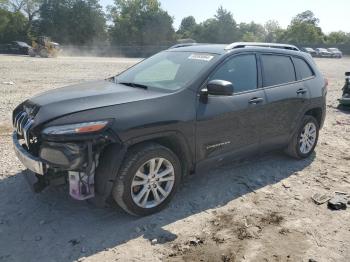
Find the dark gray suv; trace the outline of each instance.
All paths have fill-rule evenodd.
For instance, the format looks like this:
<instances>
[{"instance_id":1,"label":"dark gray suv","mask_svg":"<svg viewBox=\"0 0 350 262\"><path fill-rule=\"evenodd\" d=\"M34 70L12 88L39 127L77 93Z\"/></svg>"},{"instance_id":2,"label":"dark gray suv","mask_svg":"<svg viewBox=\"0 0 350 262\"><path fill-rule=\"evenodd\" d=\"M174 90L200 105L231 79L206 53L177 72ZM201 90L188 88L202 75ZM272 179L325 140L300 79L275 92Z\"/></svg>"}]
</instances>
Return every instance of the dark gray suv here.
<instances>
[{"instance_id":1,"label":"dark gray suv","mask_svg":"<svg viewBox=\"0 0 350 262\"><path fill-rule=\"evenodd\" d=\"M70 196L78 200L91 199L100 205L113 198L125 211L135 215L146 215L159 211L167 205L185 175L196 171L201 166L211 166L220 159L232 159L276 149L284 149L290 155L299 159L308 157L313 151L317 143L319 131L325 119L327 84L310 56L289 45L257 43L236 43L229 45L187 44L172 47L149 58L116 76L106 80L86 83L53 90L34 97L20 104L13 112L13 123L15 130L13 137L15 151L18 157L29 170L26 176L37 192L51 184L69 183Z\"/></svg>"}]
</instances>

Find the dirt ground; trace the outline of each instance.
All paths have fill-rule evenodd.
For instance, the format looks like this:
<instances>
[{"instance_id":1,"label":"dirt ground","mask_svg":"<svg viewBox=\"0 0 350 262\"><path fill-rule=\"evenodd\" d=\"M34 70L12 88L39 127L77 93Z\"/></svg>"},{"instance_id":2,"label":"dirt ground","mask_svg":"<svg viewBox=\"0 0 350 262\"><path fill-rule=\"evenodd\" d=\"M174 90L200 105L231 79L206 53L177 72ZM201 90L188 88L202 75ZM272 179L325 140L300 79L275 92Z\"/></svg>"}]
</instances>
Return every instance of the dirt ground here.
<instances>
[{"instance_id":1,"label":"dirt ground","mask_svg":"<svg viewBox=\"0 0 350 262\"><path fill-rule=\"evenodd\" d=\"M168 208L160 213L145 218L134 218L117 209L99 209L84 202L73 201L64 188L51 188L40 194L31 193L21 172L23 167L13 153L11 142L11 111L18 103L40 92L73 83L108 77L134 64L138 60L119 58L61 57L54 59L45 59L2 55L0 61L0 261L289 261L350 261L350 210L330 211L326 204L316 205L311 198L316 192L332 196L337 191L350 193L350 112L337 110L337 100L340 96L344 72L350 69L350 58L337 59L316 59L317 64L329 81L327 117L316 151L310 159L299 161L293 160L278 152L213 169L188 177Z\"/></svg>"}]
</instances>

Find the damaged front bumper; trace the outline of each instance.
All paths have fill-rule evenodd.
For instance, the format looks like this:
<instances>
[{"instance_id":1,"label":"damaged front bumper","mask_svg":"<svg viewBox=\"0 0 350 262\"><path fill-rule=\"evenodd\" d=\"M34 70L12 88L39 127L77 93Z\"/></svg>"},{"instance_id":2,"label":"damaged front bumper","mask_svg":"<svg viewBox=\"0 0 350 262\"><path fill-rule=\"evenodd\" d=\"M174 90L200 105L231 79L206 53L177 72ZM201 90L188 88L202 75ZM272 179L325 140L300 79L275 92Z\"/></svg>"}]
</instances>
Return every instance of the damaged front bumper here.
<instances>
[{"instance_id":1,"label":"damaged front bumper","mask_svg":"<svg viewBox=\"0 0 350 262\"><path fill-rule=\"evenodd\" d=\"M46 170L46 164L38 157L32 155L24 148L22 146L19 141L17 136L17 132L14 132L12 137L14 150L17 157L27 169L23 172L24 176L30 187L35 193L41 192L48 184L48 183L44 177Z\"/></svg>"},{"instance_id":2,"label":"damaged front bumper","mask_svg":"<svg viewBox=\"0 0 350 262\"><path fill-rule=\"evenodd\" d=\"M47 186L54 183L51 182L54 181L61 180L61 184L65 184L68 179L70 188L69 192L72 197L78 200L82 200L94 197L94 173L97 159L90 158L91 162L87 160L87 146L73 143L44 143L39 153L39 157L32 155L26 148L26 144L21 144L21 139L15 131L13 134L13 144L15 153L18 158L27 169L24 173L26 179L34 192L40 192Z\"/></svg>"},{"instance_id":3,"label":"damaged front bumper","mask_svg":"<svg viewBox=\"0 0 350 262\"><path fill-rule=\"evenodd\" d=\"M82 200L94 197L101 207L111 194L114 180L126 151L126 146L122 144L118 138L111 135L108 132L92 136L76 137L78 139L60 139L54 140L40 138L40 144L33 148L33 144L28 145L22 134L21 136L16 130L13 134L13 144L14 150L18 158L27 169L24 173L26 179L34 192L39 192L50 185L55 186L69 183L69 194L75 199ZM106 172L106 165L112 165L111 170L115 170L115 172ZM112 154L114 157L112 162L105 157ZM32 148L30 151L28 147Z\"/></svg>"},{"instance_id":4,"label":"damaged front bumper","mask_svg":"<svg viewBox=\"0 0 350 262\"><path fill-rule=\"evenodd\" d=\"M23 148L18 139L17 134L18 133L14 132L12 137L13 141L14 150L17 157L22 163L24 166L33 172L40 175L44 175L45 174L46 166L44 162L38 157L31 155L28 151Z\"/></svg>"},{"instance_id":5,"label":"damaged front bumper","mask_svg":"<svg viewBox=\"0 0 350 262\"><path fill-rule=\"evenodd\" d=\"M21 144L20 139L21 139L15 131L12 138L15 154L25 167L37 174L41 175L45 175L49 168L62 171L68 171L72 170L79 171L84 170L87 163L87 143L66 143L44 142L42 144L39 151L38 156L35 156L28 151L26 143Z\"/></svg>"}]
</instances>

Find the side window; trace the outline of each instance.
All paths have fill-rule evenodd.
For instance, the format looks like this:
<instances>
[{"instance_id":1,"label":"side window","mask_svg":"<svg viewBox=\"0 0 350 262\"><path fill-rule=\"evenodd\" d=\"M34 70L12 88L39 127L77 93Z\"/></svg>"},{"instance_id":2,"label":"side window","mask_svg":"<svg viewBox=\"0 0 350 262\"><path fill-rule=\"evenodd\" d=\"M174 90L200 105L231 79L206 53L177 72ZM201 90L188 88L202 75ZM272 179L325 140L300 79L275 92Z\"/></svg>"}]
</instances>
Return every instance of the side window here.
<instances>
[{"instance_id":1,"label":"side window","mask_svg":"<svg viewBox=\"0 0 350 262\"><path fill-rule=\"evenodd\" d=\"M254 54L250 54L248 55L242 55L236 56L224 63L210 78L210 80L225 80L230 82L233 84L235 93L251 90L257 88L257 71L256 58Z\"/></svg>"},{"instance_id":2,"label":"side window","mask_svg":"<svg viewBox=\"0 0 350 262\"><path fill-rule=\"evenodd\" d=\"M297 74L299 80L305 79L313 76L314 74L310 67L303 59L297 58L293 57L295 67Z\"/></svg>"},{"instance_id":3,"label":"side window","mask_svg":"<svg viewBox=\"0 0 350 262\"><path fill-rule=\"evenodd\" d=\"M295 72L293 64L290 57L286 56L274 55L262 55L261 58L262 63L263 83L263 87L277 85L291 82L295 81Z\"/></svg>"}]
</instances>

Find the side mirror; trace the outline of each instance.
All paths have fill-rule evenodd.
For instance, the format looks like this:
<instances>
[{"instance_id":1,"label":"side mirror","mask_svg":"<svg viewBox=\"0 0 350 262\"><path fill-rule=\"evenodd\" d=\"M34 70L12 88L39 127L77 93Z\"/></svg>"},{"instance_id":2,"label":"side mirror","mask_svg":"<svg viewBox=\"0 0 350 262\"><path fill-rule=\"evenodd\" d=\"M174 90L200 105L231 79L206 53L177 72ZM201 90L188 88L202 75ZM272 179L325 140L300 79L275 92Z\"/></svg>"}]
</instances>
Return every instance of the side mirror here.
<instances>
[{"instance_id":1,"label":"side mirror","mask_svg":"<svg viewBox=\"0 0 350 262\"><path fill-rule=\"evenodd\" d=\"M345 76L350 76L350 72L345 72Z\"/></svg>"},{"instance_id":2,"label":"side mirror","mask_svg":"<svg viewBox=\"0 0 350 262\"><path fill-rule=\"evenodd\" d=\"M234 90L233 85L231 82L223 80L211 80L207 85L207 93L211 95L232 96L231 95L233 94Z\"/></svg>"}]
</instances>

